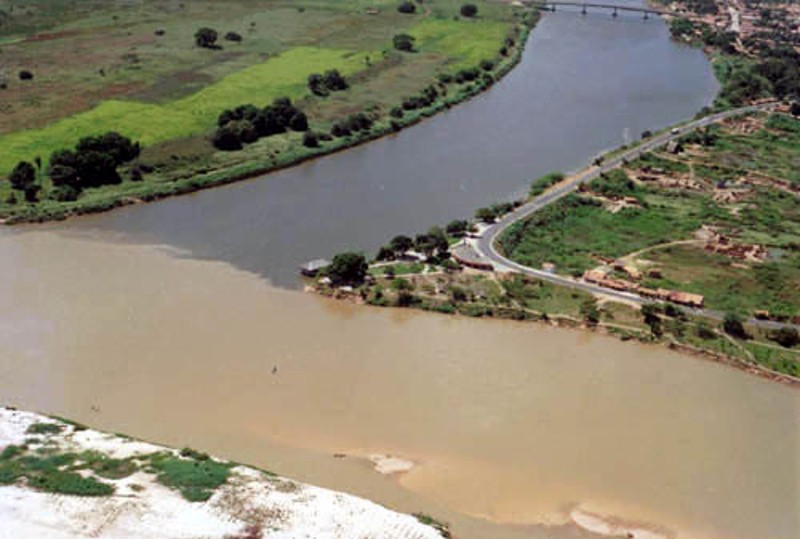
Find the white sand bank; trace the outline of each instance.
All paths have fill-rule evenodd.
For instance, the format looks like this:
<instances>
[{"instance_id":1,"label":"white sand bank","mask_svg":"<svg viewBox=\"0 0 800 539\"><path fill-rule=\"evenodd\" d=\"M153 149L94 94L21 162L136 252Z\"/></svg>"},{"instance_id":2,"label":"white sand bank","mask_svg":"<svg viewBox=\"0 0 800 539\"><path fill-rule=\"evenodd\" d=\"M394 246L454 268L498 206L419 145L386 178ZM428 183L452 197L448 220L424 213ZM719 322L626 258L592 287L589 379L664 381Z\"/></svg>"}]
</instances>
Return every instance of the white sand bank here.
<instances>
[{"instance_id":1,"label":"white sand bank","mask_svg":"<svg viewBox=\"0 0 800 539\"><path fill-rule=\"evenodd\" d=\"M272 476L251 468L235 466L225 484L217 488L207 502L188 502L178 491L159 484L152 473L140 470L123 479L102 481L115 487L111 496L87 497L45 493L28 487L24 478L11 485L0 485L0 539L38 538L43 539L99 538L116 539L254 539L262 537L273 539L363 539L379 537L390 539L440 539L440 535L436 530L417 521L413 516L396 513L366 500ZM39 423L57 423L64 426L62 432L34 437L62 450L78 453L93 449L116 459L162 452L165 448L91 430L81 430L37 414L0 408L0 453L10 445L20 445L35 436L26 431L31 425Z\"/></svg>"}]
</instances>

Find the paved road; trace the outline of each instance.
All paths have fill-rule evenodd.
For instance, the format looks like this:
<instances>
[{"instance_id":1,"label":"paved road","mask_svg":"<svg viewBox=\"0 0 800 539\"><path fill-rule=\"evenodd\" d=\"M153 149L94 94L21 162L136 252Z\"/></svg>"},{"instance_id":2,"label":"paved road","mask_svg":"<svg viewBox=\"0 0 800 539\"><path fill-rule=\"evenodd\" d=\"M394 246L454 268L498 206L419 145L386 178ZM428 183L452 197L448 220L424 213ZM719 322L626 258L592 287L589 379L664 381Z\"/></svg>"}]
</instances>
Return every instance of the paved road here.
<instances>
[{"instance_id":1,"label":"paved road","mask_svg":"<svg viewBox=\"0 0 800 539\"><path fill-rule=\"evenodd\" d=\"M737 115L774 108L777 103L769 103L735 109L711 115L687 123L659 134L633 147L605 160L599 165L593 165L568 178L549 190L505 216L486 230L473 245L479 257L491 263L497 272L514 272L529 275L556 284L639 304L644 304L654 301L635 294L614 290L583 281L518 264L499 253L495 246L498 238L510 226L575 191L583 184L591 182L604 173L616 168L625 162L635 160L643 154L665 145L669 142L697 129ZM723 313L706 309L686 309L690 312L720 321L724 317ZM751 319L750 323L760 327L772 329L781 327L786 324L761 320Z\"/></svg>"}]
</instances>

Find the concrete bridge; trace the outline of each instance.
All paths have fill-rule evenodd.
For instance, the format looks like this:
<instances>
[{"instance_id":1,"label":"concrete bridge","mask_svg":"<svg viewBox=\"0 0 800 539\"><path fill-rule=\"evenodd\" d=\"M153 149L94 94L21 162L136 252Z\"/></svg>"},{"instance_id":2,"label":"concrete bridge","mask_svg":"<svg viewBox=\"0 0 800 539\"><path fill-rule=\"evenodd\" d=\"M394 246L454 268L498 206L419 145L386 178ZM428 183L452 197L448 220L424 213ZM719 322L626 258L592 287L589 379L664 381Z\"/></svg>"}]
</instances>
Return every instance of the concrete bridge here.
<instances>
[{"instance_id":1,"label":"concrete bridge","mask_svg":"<svg viewBox=\"0 0 800 539\"><path fill-rule=\"evenodd\" d=\"M645 7L630 6L611 3L603 3L562 0L527 0L523 2L530 7L537 7L541 10L556 11L558 7L566 7L579 8L582 14L586 14L589 8L610 11L615 18L620 11L642 13L645 20L651 15L672 15L670 11L645 6Z\"/></svg>"}]
</instances>

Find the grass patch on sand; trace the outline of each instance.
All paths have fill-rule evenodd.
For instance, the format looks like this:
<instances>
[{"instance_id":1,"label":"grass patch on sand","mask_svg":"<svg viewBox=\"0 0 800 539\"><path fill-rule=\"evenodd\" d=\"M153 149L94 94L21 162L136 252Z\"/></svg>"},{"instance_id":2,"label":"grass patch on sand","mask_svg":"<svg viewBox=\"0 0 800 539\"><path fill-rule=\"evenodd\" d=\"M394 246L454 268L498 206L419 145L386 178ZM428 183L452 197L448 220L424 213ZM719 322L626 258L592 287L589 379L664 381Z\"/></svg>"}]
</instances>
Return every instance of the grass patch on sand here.
<instances>
[{"instance_id":1,"label":"grass patch on sand","mask_svg":"<svg viewBox=\"0 0 800 539\"><path fill-rule=\"evenodd\" d=\"M156 479L164 485L179 491L184 498L192 502L202 502L207 500L213 495L214 490L226 482L230 474L231 464L218 462L204 455L197 458L184 458L168 453L160 453L150 457L151 466L157 474Z\"/></svg>"}]
</instances>

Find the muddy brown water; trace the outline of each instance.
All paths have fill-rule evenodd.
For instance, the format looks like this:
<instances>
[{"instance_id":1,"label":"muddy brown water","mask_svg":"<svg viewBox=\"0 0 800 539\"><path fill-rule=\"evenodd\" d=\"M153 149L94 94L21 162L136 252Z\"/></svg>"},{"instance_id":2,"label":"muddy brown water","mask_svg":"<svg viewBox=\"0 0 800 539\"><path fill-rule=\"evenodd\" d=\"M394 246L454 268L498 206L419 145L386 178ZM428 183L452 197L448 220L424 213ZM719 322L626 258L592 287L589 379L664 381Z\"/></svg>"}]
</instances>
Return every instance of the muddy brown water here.
<instances>
[{"instance_id":1,"label":"muddy brown water","mask_svg":"<svg viewBox=\"0 0 800 539\"><path fill-rule=\"evenodd\" d=\"M369 250L397 231L414 232L438 220L464 216L477 206L523 191L529 179L552 169L578 167L595 153L643 130L686 118L709 99L715 88L700 52L671 45L661 22L559 15L546 17L534 33L522 65L488 94L398 136L260 180L60 225L0 231L0 400L173 446L191 446L316 484L347 491L403 511L425 511L452 523L459 538L588 537L567 524L569 511L578 507L638 522L682 537L761 539L800 537L800 393L730 369L667 351L580 332L519 323L468 319L346 305L274 286L295 286L296 263L350 245ZM396 478L379 476L362 457L375 453L392 454L416 463L412 472ZM507 130L492 127L497 118L505 118Z\"/></svg>"}]
</instances>

